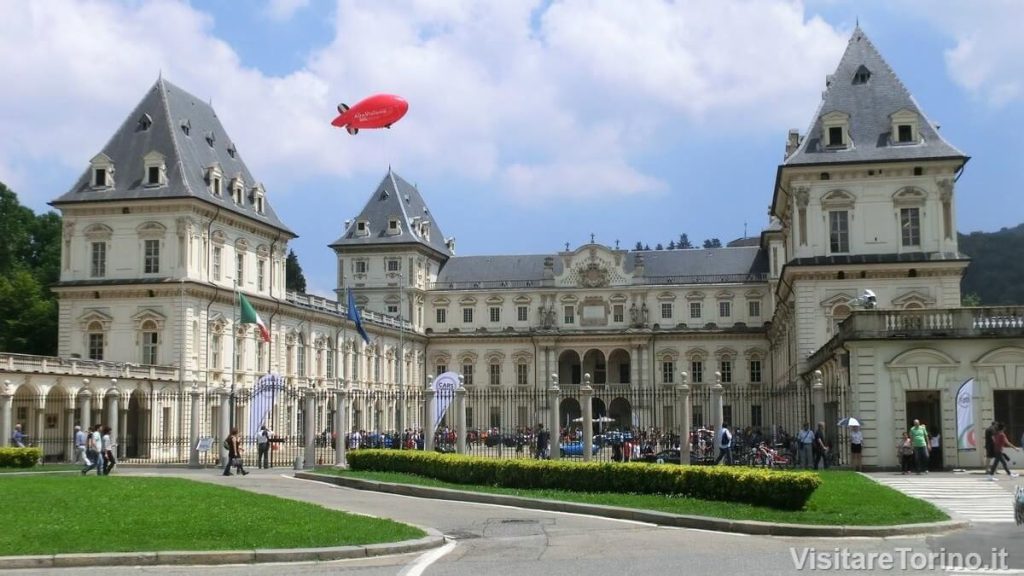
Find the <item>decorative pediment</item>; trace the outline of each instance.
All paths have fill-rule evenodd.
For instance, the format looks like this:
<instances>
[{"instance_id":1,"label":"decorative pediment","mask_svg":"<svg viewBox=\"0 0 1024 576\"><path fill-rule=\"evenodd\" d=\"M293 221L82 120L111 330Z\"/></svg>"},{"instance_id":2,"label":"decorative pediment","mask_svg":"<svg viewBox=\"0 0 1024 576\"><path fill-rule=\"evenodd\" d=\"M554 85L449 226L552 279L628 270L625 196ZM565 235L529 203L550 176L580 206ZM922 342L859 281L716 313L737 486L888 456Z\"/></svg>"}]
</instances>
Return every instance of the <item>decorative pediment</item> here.
<instances>
[{"instance_id":1,"label":"decorative pediment","mask_svg":"<svg viewBox=\"0 0 1024 576\"><path fill-rule=\"evenodd\" d=\"M758 300L763 299L764 295L761 291L757 290L749 290L744 293L744 296L749 300Z\"/></svg>"},{"instance_id":2,"label":"decorative pediment","mask_svg":"<svg viewBox=\"0 0 1024 576\"><path fill-rule=\"evenodd\" d=\"M491 296L486 299L486 303L489 305L499 305L503 303L504 299L498 296Z\"/></svg>"},{"instance_id":3,"label":"decorative pediment","mask_svg":"<svg viewBox=\"0 0 1024 576\"><path fill-rule=\"evenodd\" d=\"M1024 347L1014 346L1005 346L997 349L988 351L982 356L972 363L972 366L1005 366L1024 365Z\"/></svg>"},{"instance_id":4,"label":"decorative pediment","mask_svg":"<svg viewBox=\"0 0 1024 576\"><path fill-rule=\"evenodd\" d=\"M532 300L529 296L523 295L519 295L512 301L516 304L522 305L526 305L531 304Z\"/></svg>"},{"instance_id":5,"label":"decorative pediment","mask_svg":"<svg viewBox=\"0 0 1024 576\"><path fill-rule=\"evenodd\" d=\"M658 294L656 298L660 301L665 302L670 302L676 300L676 294L671 292L665 291Z\"/></svg>"},{"instance_id":6,"label":"decorative pediment","mask_svg":"<svg viewBox=\"0 0 1024 576\"><path fill-rule=\"evenodd\" d=\"M433 300L432 305L436 307L446 307L450 304L450 300L446 297L441 297Z\"/></svg>"},{"instance_id":7,"label":"decorative pediment","mask_svg":"<svg viewBox=\"0 0 1024 576\"><path fill-rule=\"evenodd\" d=\"M744 355L747 359L754 360L759 360L766 357L766 352L764 349L757 347L752 347L754 348L749 348L744 351Z\"/></svg>"},{"instance_id":8,"label":"decorative pediment","mask_svg":"<svg viewBox=\"0 0 1024 576\"><path fill-rule=\"evenodd\" d=\"M451 355L446 351L442 351L440 352L436 352L431 354L431 364L435 366L439 364L442 364L446 366L450 363Z\"/></svg>"},{"instance_id":9,"label":"decorative pediment","mask_svg":"<svg viewBox=\"0 0 1024 576\"><path fill-rule=\"evenodd\" d=\"M131 317L133 321L139 329L142 329L144 325L147 321L151 321L155 323L158 330L162 330L166 321L166 316L154 309L150 308L144 308Z\"/></svg>"},{"instance_id":10,"label":"decorative pediment","mask_svg":"<svg viewBox=\"0 0 1024 576\"><path fill-rule=\"evenodd\" d=\"M700 361L708 356L708 352L702 348L698 347L689 349L686 353L686 357L691 361Z\"/></svg>"},{"instance_id":11,"label":"decorative pediment","mask_svg":"<svg viewBox=\"0 0 1024 576\"><path fill-rule=\"evenodd\" d=\"M676 361L679 356L679 350L672 348L666 347L661 349L656 352L655 357L663 361Z\"/></svg>"},{"instance_id":12,"label":"decorative pediment","mask_svg":"<svg viewBox=\"0 0 1024 576\"><path fill-rule=\"evenodd\" d=\"M498 364L503 362L505 358L504 352L497 350L488 350L485 354L488 364Z\"/></svg>"},{"instance_id":13,"label":"decorative pediment","mask_svg":"<svg viewBox=\"0 0 1024 576\"><path fill-rule=\"evenodd\" d=\"M135 229L140 238L147 239L156 239L163 238L166 233L166 227L161 223L153 221L149 221L141 224Z\"/></svg>"},{"instance_id":14,"label":"decorative pediment","mask_svg":"<svg viewBox=\"0 0 1024 576\"><path fill-rule=\"evenodd\" d=\"M244 252L248 251L248 241L243 238L238 238L235 242L235 250L239 252Z\"/></svg>"},{"instance_id":15,"label":"decorative pediment","mask_svg":"<svg viewBox=\"0 0 1024 576\"><path fill-rule=\"evenodd\" d=\"M824 209L852 209L856 201L856 197L850 192L843 190L832 190L823 195L821 202Z\"/></svg>"},{"instance_id":16,"label":"decorative pediment","mask_svg":"<svg viewBox=\"0 0 1024 576\"><path fill-rule=\"evenodd\" d=\"M465 296L459 300L460 305L467 306L474 306L477 302L476 298L468 296Z\"/></svg>"},{"instance_id":17,"label":"decorative pediment","mask_svg":"<svg viewBox=\"0 0 1024 576\"><path fill-rule=\"evenodd\" d=\"M100 323L104 331L108 330L113 321L113 317L105 312L98 309L88 309L77 319L80 325L82 330L88 330L90 325L96 322Z\"/></svg>"},{"instance_id":18,"label":"decorative pediment","mask_svg":"<svg viewBox=\"0 0 1024 576\"><path fill-rule=\"evenodd\" d=\"M224 315L220 312L216 312L209 317L208 324L211 330L218 333L222 332L226 328L228 321Z\"/></svg>"},{"instance_id":19,"label":"decorative pediment","mask_svg":"<svg viewBox=\"0 0 1024 576\"><path fill-rule=\"evenodd\" d=\"M472 351L461 351L458 355L461 364L474 364L478 361L478 356L476 352Z\"/></svg>"},{"instance_id":20,"label":"decorative pediment","mask_svg":"<svg viewBox=\"0 0 1024 576\"><path fill-rule=\"evenodd\" d=\"M386 304L401 304L401 296L394 294L390 294L383 299Z\"/></svg>"},{"instance_id":21,"label":"decorative pediment","mask_svg":"<svg viewBox=\"0 0 1024 576\"><path fill-rule=\"evenodd\" d=\"M825 309L831 309L838 305L848 305L851 301L855 300L855 297L845 292L839 292L833 294L820 302L820 306Z\"/></svg>"},{"instance_id":22,"label":"decorative pediment","mask_svg":"<svg viewBox=\"0 0 1024 576\"><path fill-rule=\"evenodd\" d=\"M891 300L894 307L906 309L909 308L927 308L936 306L936 299L928 294L917 290L911 290Z\"/></svg>"},{"instance_id":23,"label":"decorative pediment","mask_svg":"<svg viewBox=\"0 0 1024 576\"><path fill-rule=\"evenodd\" d=\"M223 230L218 229L211 232L211 239L214 244L223 245L226 241L226 235Z\"/></svg>"},{"instance_id":24,"label":"decorative pediment","mask_svg":"<svg viewBox=\"0 0 1024 576\"><path fill-rule=\"evenodd\" d=\"M727 347L723 347L716 349L714 354L717 359L721 361L726 361L736 357L738 353L734 349Z\"/></svg>"},{"instance_id":25,"label":"decorative pediment","mask_svg":"<svg viewBox=\"0 0 1024 576\"><path fill-rule=\"evenodd\" d=\"M265 244L261 244L257 246L256 251L257 255L264 258L269 257L269 252L270 254L269 247Z\"/></svg>"},{"instance_id":26,"label":"decorative pediment","mask_svg":"<svg viewBox=\"0 0 1024 576\"><path fill-rule=\"evenodd\" d=\"M732 291L727 290L718 291L715 295L715 298L719 300L732 300L735 295Z\"/></svg>"},{"instance_id":27,"label":"decorative pediment","mask_svg":"<svg viewBox=\"0 0 1024 576\"><path fill-rule=\"evenodd\" d=\"M578 302L579 298L575 295L571 294L567 294L560 298L560 302L564 304L570 304Z\"/></svg>"},{"instance_id":28,"label":"decorative pediment","mask_svg":"<svg viewBox=\"0 0 1024 576\"><path fill-rule=\"evenodd\" d=\"M921 365L933 365L954 367L959 366L958 362L947 354L939 350L931 348L915 348L901 353L885 364L891 368L916 368Z\"/></svg>"},{"instance_id":29,"label":"decorative pediment","mask_svg":"<svg viewBox=\"0 0 1024 576\"><path fill-rule=\"evenodd\" d=\"M625 303L629 299L625 294L617 293L608 298L609 302L619 304Z\"/></svg>"},{"instance_id":30,"label":"decorative pediment","mask_svg":"<svg viewBox=\"0 0 1024 576\"><path fill-rule=\"evenodd\" d=\"M95 223L86 228L83 233L91 241L109 241L112 237L113 232L111 228L105 224Z\"/></svg>"},{"instance_id":31,"label":"decorative pediment","mask_svg":"<svg viewBox=\"0 0 1024 576\"><path fill-rule=\"evenodd\" d=\"M903 187L892 195L893 203L898 206L921 206L927 201L927 194L925 191L915 187Z\"/></svg>"},{"instance_id":32,"label":"decorative pediment","mask_svg":"<svg viewBox=\"0 0 1024 576\"><path fill-rule=\"evenodd\" d=\"M519 364L522 363L527 363L531 362L532 358L532 353L528 350L515 350L511 355L511 357L515 363Z\"/></svg>"},{"instance_id":33,"label":"decorative pediment","mask_svg":"<svg viewBox=\"0 0 1024 576\"><path fill-rule=\"evenodd\" d=\"M623 252L610 250L596 244L592 243L582 246L574 251L561 253L563 272L556 280L556 285L564 287L598 288L613 285L622 285L631 283L632 274L627 274L623 268Z\"/></svg>"},{"instance_id":34,"label":"decorative pediment","mask_svg":"<svg viewBox=\"0 0 1024 576\"><path fill-rule=\"evenodd\" d=\"M692 301L699 301L705 299L705 293L702 291L691 291L686 294L686 299Z\"/></svg>"}]
</instances>

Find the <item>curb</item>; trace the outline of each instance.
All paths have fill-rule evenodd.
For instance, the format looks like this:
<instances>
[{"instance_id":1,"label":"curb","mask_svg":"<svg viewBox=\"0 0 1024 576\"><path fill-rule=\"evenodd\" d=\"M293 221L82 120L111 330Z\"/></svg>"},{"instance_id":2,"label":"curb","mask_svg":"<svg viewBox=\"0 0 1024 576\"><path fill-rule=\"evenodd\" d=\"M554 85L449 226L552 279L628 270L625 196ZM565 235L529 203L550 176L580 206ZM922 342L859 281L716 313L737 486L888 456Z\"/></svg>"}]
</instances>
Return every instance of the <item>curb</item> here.
<instances>
[{"instance_id":1,"label":"curb","mask_svg":"<svg viewBox=\"0 0 1024 576\"><path fill-rule=\"evenodd\" d=\"M969 527L970 522L963 520L950 520L941 522L886 526L860 526L781 524L755 521L733 520L625 508L609 506L534 499L516 496L501 495L391 483L311 473L297 472L294 477L351 488L423 498L515 506L519 508L573 513L617 519L651 523L657 525L757 535L800 537L885 537L936 534Z\"/></svg>"},{"instance_id":2,"label":"curb","mask_svg":"<svg viewBox=\"0 0 1024 576\"><path fill-rule=\"evenodd\" d=\"M440 547L446 544L446 539L439 535L431 535L419 539L392 543L320 548L286 549L266 549L227 551L180 551L64 554L33 556L12 556L0 557L0 570L11 569L128 566L180 565L209 565L325 561L364 558L421 551Z\"/></svg>"}]
</instances>

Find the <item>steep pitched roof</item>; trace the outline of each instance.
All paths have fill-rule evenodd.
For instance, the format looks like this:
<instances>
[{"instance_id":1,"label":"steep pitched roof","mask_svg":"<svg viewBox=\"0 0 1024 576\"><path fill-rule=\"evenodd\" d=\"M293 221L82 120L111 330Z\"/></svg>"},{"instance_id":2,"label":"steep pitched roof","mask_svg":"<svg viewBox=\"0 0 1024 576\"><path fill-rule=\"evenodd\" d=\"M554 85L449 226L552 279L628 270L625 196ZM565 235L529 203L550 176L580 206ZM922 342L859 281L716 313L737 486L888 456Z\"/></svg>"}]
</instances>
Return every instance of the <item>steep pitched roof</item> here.
<instances>
[{"instance_id":1,"label":"steep pitched roof","mask_svg":"<svg viewBox=\"0 0 1024 576\"><path fill-rule=\"evenodd\" d=\"M160 77L131 113L102 150L115 166L114 186L108 189L94 189L91 185L91 169L87 169L68 192L50 203L55 206L75 203L192 197L263 223L291 235L296 236L278 217L265 196L263 214L257 212L250 190L258 183L243 161L212 107ZM166 186L147 186L144 182L144 157L153 151L163 155L166 169ZM211 193L205 180L207 169L218 163L224 178L224 190L219 197ZM231 196L229 184L237 176L244 182L243 202L236 205Z\"/></svg>"},{"instance_id":2,"label":"steep pitched roof","mask_svg":"<svg viewBox=\"0 0 1024 576\"><path fill-rule=\"evenodd\" d=\"M966 158L964 154L945 140L934 127L910 93L861 29L857 27L850 38L847 48L834 74L830 77L822 101L802 142L784 161L785 166L801 165L959 157ZM849 115L849 135L853 145L843 149L827 149L822 139L822 118L831 112L841 112ZM917 114L921 143L892 145L890 115L901 110L907 110Z\"/></svg>"},{"instance_id":3,"label":"steep pitched roof","mask_svg":"<svg viewBox=\"0 0 1024 576\"><path fill-rule=\"evenodd\" d=\"M419 244L427 247L446 257L454 255L446 244L444 236L436 220L417 189L390 169L387 173L356 219L352 221L341 237L328 246L332 247ZM393 218L398 218L401 230L397 233L389 233L389 221ZM357 222L365 222L368 228L368 234L363 235L357 234ZM429 222L429 236L420 235L420 226L424 221Z\"/></svg>"}]
</instances>

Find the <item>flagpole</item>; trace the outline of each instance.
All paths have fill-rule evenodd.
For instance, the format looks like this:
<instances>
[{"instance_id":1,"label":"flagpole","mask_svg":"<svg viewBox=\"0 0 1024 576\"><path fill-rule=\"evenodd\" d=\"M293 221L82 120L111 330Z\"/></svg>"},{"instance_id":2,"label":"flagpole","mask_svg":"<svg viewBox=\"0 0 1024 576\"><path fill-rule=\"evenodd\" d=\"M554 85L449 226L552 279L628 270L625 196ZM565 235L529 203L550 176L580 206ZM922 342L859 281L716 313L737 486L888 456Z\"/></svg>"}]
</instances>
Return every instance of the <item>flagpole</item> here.
<instances>
[{"instance_id":1,"label":"flagpole","mask_svg":"<svg viewBox=\"0 0 1024 576\"><path fill-rule=\"evenodd\" d=\"M229 417L229 424L230 428L235 428L235 390L237 352L236 347L238 327L239 309L240 303L237 278L234 282L233 299L233 318L231 339L232 345L232 363L230 397L229 408L230 412Z\"/></svg>"}]
</instances>

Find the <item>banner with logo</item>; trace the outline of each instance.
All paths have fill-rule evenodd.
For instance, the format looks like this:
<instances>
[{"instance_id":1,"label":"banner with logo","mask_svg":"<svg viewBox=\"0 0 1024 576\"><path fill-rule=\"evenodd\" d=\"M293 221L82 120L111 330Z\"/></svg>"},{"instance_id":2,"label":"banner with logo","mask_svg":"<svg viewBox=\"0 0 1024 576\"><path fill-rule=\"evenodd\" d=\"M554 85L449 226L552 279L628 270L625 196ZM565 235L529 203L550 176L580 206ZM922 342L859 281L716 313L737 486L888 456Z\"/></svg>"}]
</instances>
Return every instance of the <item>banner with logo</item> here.
<instances>
[{"instance_id":1,"label":"banner with logo","mask_svg":"<svg viewBox=\"0 0 1024 576\"><path fill-rule=\"evenodd\" d=\"M266 423L265 420L276 400L276 396L285 389L285 382L283 377L277 374L266 374L259 379L253 389L250 405L250 414L248 435L254 439L258 434L261 426Z\"/></svg>"},{"instance_id":2,"label":"banner with logo","mask_svg":"<svg viewBox=\"0 0 1024 576\"><path fill-rule=\"evenodd\" d=\"M459 377L458 373L449 371L437 376L432 382L431 387L435 392L435 405L430 430L436 430L438 425L444 417L448 408L453 401L455 395L455 391L459 386Z\"/></svg>"},{"instance_id":3,"label":"banner with logo","mask_svg":"<svg viewBox=\"0 0 1024 576\"><path fill-rule=\"evenodd\" d=\"M968 451L977 449L976 432L974 417L974 390L975 378L970 378L959 387L956 396L957 438L957 446L959 450Z\"/></svg>"}]
</instances>

